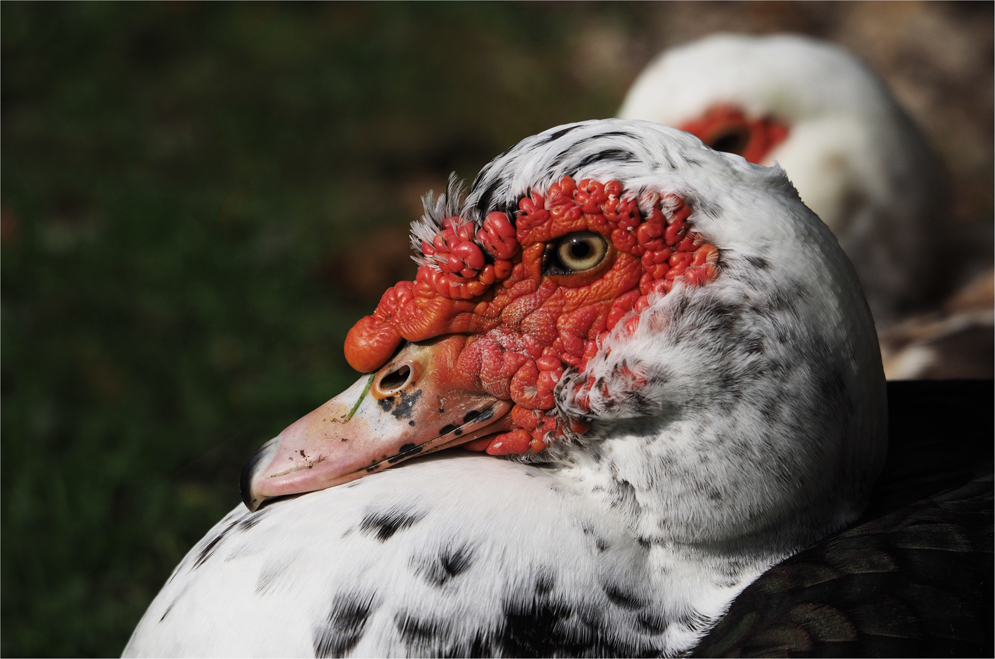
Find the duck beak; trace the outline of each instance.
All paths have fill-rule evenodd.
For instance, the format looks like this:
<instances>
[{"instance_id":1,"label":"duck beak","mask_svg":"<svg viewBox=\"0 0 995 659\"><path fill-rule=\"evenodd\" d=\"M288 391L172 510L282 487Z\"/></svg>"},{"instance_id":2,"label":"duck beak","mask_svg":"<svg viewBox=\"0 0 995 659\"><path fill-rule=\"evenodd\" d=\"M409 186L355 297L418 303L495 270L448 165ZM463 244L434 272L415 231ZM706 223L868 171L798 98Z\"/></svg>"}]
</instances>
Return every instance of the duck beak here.
<instances>
[{"instance_id":1,"label":"duck beak","mask_svg":"<svg viewBox=\"0 0 995 659\"><path fill-rule=\"evenodd\" d=\"M406 344L380 371L362 377L348 389L288 427L275 438L262 446L244 465L240 482L241 495L246 506L253 512L267 499L318 490L345 483L382 470L408 459L462 444L510 428L508 413L513 403L488 395L466 381L476 381L456 371L454 365L468 338L462 335L450 335L426 342Z\"/></svg>"}]
</instances>

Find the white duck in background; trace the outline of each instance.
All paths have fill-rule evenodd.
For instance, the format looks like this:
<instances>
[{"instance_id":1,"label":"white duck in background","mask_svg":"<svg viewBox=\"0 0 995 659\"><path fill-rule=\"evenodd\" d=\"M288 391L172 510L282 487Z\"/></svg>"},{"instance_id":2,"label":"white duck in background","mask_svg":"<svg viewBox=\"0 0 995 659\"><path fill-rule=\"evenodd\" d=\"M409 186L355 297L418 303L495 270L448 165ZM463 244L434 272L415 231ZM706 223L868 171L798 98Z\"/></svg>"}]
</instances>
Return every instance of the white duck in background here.
<instances>
[{"instance_id":1,"label":"white duck in background","mask_svg":"<svg viewBox=\"0 0 995 659\"><path fill-rule=\"evenodd\" d=\"M483 168L463 202L455 185L436 203L426 198L426 216L413 226L420 275L387 291L376 311L351 330L345 354L356 370L372 373L268 442L245 467L242 488L245 504L228 514L180 563L137 627L124 654L153 656L524 655L675 655L692 649L741 591L769 567L858 517L883 463L887 445L885 383L872 319L852 267L826 226L802 203L783 172L707 149L688 134L648 122L605 120L565 125L526 139ZM404 462L463 442L491 456L452 452Z\"/></svg>"},{"instance_id":2,"label":"white duck in background","mask_svg":"<svg viewBox=\"0 0 995 659\"><path fill-rule=\"evenodd\" d=\"M653 121L691 131L715 149L732 152L764 165L776 162L785 169L803 200L832 230L857 270L879 330L929 305L961 264L941 257L936 247L948 237L949 194L943 169L920 132L895 101L884 84L861 60L834 44L793 35L757 36L718 34L663 52L643 70L628 92L618 116Z\"/></svg>"}]
</instances>

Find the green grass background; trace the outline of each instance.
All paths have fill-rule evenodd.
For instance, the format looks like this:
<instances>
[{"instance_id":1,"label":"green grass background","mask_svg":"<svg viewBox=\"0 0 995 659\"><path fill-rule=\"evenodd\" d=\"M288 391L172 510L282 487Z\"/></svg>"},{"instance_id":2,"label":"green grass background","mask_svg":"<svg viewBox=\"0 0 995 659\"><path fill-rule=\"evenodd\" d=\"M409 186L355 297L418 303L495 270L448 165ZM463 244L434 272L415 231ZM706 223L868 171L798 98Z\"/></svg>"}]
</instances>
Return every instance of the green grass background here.
<instances>
[{"instance_id":1,"label":"green grass background","mask_svg":"<svg viewBox=\"0 0 995 659\"><path fill-rule=\"evenodd\" d=\"M521 138L562 122L612 115L638 69L669 40L683 40L725 24L673 25L713 10L709 5L681 8L642 4L90 4L4 3L0 7L2 138L0 300L2 415L2 609L0 651L3 655L116 655L171 569L216 520L238 503L237 477L242 461L258 445L353 381L340 349L347 329L374 306L382 285L414 270L387 249L416 215L418 197L454 171L470 179L485 162ZM765 31L788 28L828 35L846 25L828 5L736 8L748 16L740 22L724 8L727 26ZM350 283L352 266L365 269L366 283Z\"/></svg>"}]
</instances>

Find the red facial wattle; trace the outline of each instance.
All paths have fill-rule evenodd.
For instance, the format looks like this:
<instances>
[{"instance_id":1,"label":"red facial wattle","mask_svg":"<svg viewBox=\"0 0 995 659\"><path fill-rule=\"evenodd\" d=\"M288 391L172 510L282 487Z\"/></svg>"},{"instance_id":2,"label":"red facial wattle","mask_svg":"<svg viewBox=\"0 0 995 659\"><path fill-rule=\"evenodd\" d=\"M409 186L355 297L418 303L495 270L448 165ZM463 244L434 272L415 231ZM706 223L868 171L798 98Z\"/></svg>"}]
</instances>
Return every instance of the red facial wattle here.
<instances>
[{"instance_id":1,"label":"red facial wattle","mask_svg":"<svg viewBox=\"0 0 995 659\"><path fill-rule=\"evenodd\" d=\"M753 163L762 164L777 146L787 138L789 131L787 126L770 117L749 118L740 110L732 106L723 104L710 107L702 117L682 124L677 128L693 134L703 141L706 145L716 150L734 153Z\"/></svg>"},{"instance_id":2,"label":"red facial wattle","mask_svg":"<svg viewBox=\"0 0 995 659\"><path fill-rule=\"evenodd\" d=\"M582 370L610 332L631 311L641 312L648 304L648 295L667 293L677 281L700 286L716 276L717 250L689 229L686 220L692 210L674 194L651 200L649 216L643 217L633 196L624 195L621 183L562 178L543 194L535 191L521 200L515 222L504 213L489 213L480 229L457 217L447 218L431 243L422 242L423 264L414 282L400 282L385 293L374 313L358 322L349 333L345 346L346 358L355 369L368 373L386 364L402 340L417 342L448 334L469 334L453 371L462 375L452 386L468 393L484 393L512 403L510 431L469 443L466 447L494 454L537 452L565 432L582 433L587 426L579 420L565 420L555 413L554 390L566 367ZM597 265L579 272L551 273L543 270L549 247L562 237L588 231L604 238L608 248ZM638 324L638 316L631 316L623 330L631 334ZM585 391L576 392L583 401Z\"/></svg>"}]
</instances>

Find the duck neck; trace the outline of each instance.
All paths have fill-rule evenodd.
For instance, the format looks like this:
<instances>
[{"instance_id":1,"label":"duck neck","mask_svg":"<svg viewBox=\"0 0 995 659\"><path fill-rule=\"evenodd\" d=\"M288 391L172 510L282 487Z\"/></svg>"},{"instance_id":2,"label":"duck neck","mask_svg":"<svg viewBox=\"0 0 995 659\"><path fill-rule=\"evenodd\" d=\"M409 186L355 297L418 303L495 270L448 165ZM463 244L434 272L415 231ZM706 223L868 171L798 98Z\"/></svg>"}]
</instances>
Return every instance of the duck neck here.
<instances>
[{"instance_id":1,"label":"duck neck","mask_svg":"<svg viewBox=\"0 0 995 659\"><path fill-rule=\"evenodd\" d=\"M615 522L622 524L633 539L633 547L644 556L650 590L658 599L658 606L671 617L666 633L667 653L679 653L691 648L724 614L736 596L771 566L792 552L778 546L776 535L765 529L733 536L722 532L715 516L716 507L715 494L706 481L695 480L691 464L685 464L673 448L679 438L638 431L629 432L565 452L558 474Z\"/></svg>"},{"instance_id":2,"label":"duck neck","mask_svg":"<svg viewBox=\"0 0 995 659\"><path fill-rule=\"evenodd\" d=\"M784 530L796 521L789 507L779 510L764 510L765 499L749 495L752 486L746 474L745 460L740 460L734 474L714 445L724 442L699 421L669 419L664 422L633 423L621 433L617 426L611 437L594 440L564 452L561 473L597 505L628 529L635 539L661 560L660 569L670 568L675 560L728 572L759 573L801 547L797 534ZM727 578L721 581L727 584L736 579Z\"/></svg>"}]
</instances>

